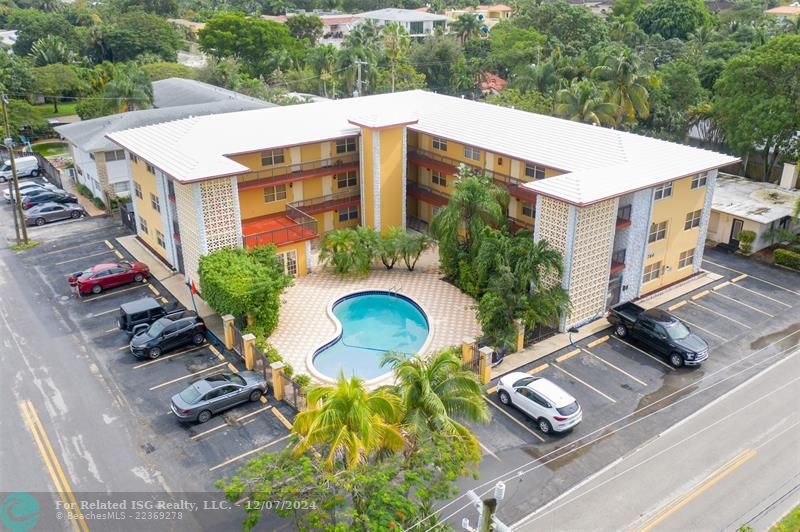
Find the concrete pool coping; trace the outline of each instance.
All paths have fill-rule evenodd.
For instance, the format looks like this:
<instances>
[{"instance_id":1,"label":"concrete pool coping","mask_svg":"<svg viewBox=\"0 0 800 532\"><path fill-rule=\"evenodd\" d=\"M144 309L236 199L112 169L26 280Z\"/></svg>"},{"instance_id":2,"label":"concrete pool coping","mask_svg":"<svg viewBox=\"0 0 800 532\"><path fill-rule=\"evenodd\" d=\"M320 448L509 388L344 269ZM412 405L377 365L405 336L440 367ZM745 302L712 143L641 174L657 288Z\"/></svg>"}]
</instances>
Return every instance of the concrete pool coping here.
<instances>
[{"instance_id":1,"label":"concrete pool coping","mask_svg":"<svg viewBox=\"0 0 800 532\"><path fill-rule=\"evenodd\" d=\"M333 307L343 301L360 295L381 294L406 300L419 309L428 325L428 332L425 341L415 355L426 356L434 336L434 325L426 308L412 297L385 289L363 289L353 291L336 298L329 302L326 308L326 315L335 327L334 335L320 345L309 352L306 357L306 367L312 378L327 384L335 384L339 380L323 374L316 369L313 362L315 356L323 349L338 341L342 335L342 326L340 321L333 313ZM394 380L394 371L391 370L381 375L370 379L362 379L365 387L370 388L393 384Z\"/></svg>"}]
</instances>

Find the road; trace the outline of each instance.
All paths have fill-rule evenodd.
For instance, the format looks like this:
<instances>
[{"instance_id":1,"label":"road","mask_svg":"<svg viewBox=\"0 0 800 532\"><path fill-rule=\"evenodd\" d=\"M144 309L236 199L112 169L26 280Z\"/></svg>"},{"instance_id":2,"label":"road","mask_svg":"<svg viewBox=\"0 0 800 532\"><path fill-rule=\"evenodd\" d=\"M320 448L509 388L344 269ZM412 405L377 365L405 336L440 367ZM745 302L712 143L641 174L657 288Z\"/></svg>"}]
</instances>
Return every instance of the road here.
<instances>
[{"instance_id":1,"label":"road","mask_svg":"<svg viewBox=\"0 0 800 532\"><path fill-rule=\"evenodd\" d=\"M747 524L757 530L766 530L800 501L800 411L800 350L709 405L702 411L658 437L634 453L597 474L535 513L517 522L513 528L521 530L628 530L651 531L694 530L736 530Z\"/></svg>"}]
</instances>

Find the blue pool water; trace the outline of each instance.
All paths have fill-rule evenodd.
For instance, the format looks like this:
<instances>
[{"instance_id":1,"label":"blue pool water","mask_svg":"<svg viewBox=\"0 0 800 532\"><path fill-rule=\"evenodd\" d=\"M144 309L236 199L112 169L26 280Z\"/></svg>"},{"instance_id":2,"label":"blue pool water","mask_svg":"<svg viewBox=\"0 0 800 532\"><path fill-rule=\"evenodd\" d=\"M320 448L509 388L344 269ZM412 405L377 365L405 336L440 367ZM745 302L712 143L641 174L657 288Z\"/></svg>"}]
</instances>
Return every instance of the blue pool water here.
<instances>
[{"instance_id":1,"label":"blue pool water","mask_svg":"<svg viewBox=\"0 0 800 532\"><path fill-rule=\"evenodd\" d=\"M321 373L336 380L342 371L346 376L355 375L367 380L377 377L388 372L389 368L379 366L383 352L392 351L413 355L423 346L429 333L429 325L426 317L419 307L409 299L403 296L384 292L370 292L345 297L334 304L332 312L342 325L341 336L333 342L319 349L313 359L314 368Z\"/></svg>"}]
</instances>

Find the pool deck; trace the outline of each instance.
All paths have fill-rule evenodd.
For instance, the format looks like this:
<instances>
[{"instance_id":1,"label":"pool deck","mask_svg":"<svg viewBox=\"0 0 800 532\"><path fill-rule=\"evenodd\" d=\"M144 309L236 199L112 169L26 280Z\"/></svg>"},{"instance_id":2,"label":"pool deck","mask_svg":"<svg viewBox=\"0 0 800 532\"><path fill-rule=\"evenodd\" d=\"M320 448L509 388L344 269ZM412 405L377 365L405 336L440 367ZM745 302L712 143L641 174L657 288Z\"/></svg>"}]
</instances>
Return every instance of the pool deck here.
<instances>
[{"instance_id":1,"label":"pool deck","mask_svg":"<svg viewBox=\"0 0 800 532\"><path fill-rule=\"evenodd\" d=\"M336 327L326 312L330 303L351 292L367 290L394 290L416 301L426 312L434 334L426 354L430 354L448 346L460 345L462 338L479 336L480 328L475 315L475 301L454 286L444 281L436 266L434 257L426 253L414 272L409 272L401 262L392 270L374 268L366 278L342 278L315 268L315 272L297 280L282 295L279 322L277 329L268 340L297 372L312 375L307 366L307 357L335 336Z\"/></svg>"}]
</instances>

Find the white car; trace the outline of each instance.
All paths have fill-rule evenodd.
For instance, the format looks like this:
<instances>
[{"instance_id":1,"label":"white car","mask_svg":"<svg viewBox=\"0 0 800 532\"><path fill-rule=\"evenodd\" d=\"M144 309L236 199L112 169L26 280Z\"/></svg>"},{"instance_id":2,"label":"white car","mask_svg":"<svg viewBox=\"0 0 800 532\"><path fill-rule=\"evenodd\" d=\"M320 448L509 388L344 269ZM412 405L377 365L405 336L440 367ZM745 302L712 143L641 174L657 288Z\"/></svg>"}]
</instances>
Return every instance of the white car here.
<instances>
[{"instance_id":1,"label":"white car","mask_svg":"<svg viewBox=\"0 0 800 532\"><path fill-rule=\"evenodd\" d=\"M505 405L513 405L534 420L542 433L563 432L570 430L582 421L582 410L576 399L554 383L544 378L532 376L522 372L513 372L501 378L497 387L500 402Z\"/></svg>"},{"instance_id":2,"label":"white car","mask_svg":"<svg viewBox=\"0 0 800 532\"><path fill-rule=\"evenodd\" d=\"M21 195L24 197L27 191L35 189L45 189L55 191L61 190L54 185L48 182L41 182L27 181L29 182L20 183L19 188ZM7 184L3 193L4 200L9 203L13 201L14 195L9 192Z\"/></svg>"}]
</instances>

